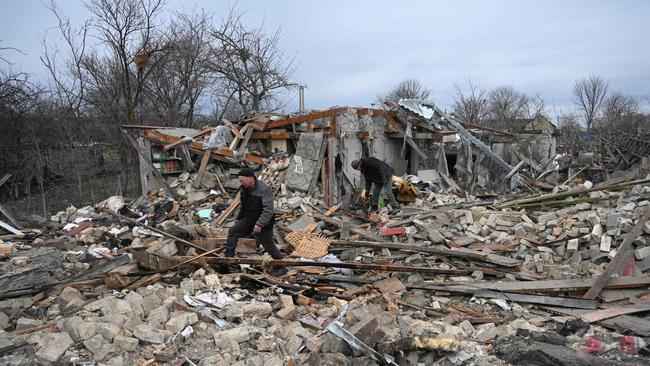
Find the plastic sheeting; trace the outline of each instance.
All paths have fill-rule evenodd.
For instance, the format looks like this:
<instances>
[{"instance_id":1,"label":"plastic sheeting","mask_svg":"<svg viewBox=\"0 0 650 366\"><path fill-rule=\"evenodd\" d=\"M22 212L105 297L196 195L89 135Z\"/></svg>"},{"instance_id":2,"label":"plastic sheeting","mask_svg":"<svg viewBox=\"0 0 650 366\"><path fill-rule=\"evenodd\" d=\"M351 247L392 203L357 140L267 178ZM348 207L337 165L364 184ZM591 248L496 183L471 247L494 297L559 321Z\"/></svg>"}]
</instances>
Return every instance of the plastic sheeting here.
<instances>
[{"instance_id":1,"label":"plastic sheeting","mask_svg":"<svg viewBox=\"0 0 650 366\"><path fill-rule=\"evenodd\" d=\"M207 144L209 148L220 148L229 147L233 139L230 129L226 126L218 126L214 128L208 140Z\"/></svg>"}]
</instances>

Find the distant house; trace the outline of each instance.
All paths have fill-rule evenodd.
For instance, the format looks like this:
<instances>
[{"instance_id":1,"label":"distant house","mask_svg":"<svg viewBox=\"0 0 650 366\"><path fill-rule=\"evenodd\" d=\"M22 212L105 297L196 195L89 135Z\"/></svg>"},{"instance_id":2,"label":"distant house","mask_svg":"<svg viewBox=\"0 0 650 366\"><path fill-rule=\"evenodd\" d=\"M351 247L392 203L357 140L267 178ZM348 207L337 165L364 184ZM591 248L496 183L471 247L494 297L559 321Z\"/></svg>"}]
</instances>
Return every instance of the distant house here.
<instances>
[{"instance_id":1,"label":"distant house","mask_svg":"<svg viewBox=\"0 0 650 366\"><path fill-rule=\"evenodd\" d=\"M535 169L540 170L544 168L545 163L556 155L557 145L557 138L559 131L556 125L543 115L538 115L533 118L502 120L486 120L484 124L491 127L504 129L516 135L516 139L509 141L493 141L492 148L502 157L513 164L523 160Z\"/></svg>"},{"instance_id":2,"label":"distant house","mask_svg":"<svg viewBox=\"0 0 650 366\"><path fill-rule=\"evenodd\" d=\"M542 115L537 115L536 117L527 119L518 119L510 121L512 127L511 132L518 133L535 133L533 132L543 133L554 136L557 136L558 132L558 129L556 125L552 123L549 119Z\"/></svg>"},{"instance_id":3,"label":"distant house","mask_svg":"<svg viewBox=\"0 0 650 366\"><path fill-rule=\"evenodd\" d=\"M533 118L512 119L504 120L488 119L484 121L484 125L496 128L507 130L513 133L542 133L555 136L558 134L558 127L543 115L538 115Z\"/></svg>"}]
</instances>

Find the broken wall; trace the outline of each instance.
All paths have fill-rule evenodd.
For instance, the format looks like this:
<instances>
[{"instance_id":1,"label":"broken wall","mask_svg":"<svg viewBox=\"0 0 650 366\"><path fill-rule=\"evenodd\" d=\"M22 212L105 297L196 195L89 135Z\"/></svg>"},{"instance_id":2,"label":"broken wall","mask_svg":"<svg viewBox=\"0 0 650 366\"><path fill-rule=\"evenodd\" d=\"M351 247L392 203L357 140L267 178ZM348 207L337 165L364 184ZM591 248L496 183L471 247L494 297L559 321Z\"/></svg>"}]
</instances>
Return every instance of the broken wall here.
<instances>
[{"instance_id":1,"label":"broken wall","mask_svg":"<svg viewBox=\"0 0 650 366\"><path fill-rule=\"evenodd\" d=\"M341 168L343 172L351 182L357 187L362 187L363 184L360 173L351 167L351 161L363 158L363 144L361 139L357 135L358 132L369 132L372 138L367 142L370 156L374 157L385 162L394 167L398 165L403 164L401 140L395 140L387 137L384 131L386 130L388 122L384 117L365 115L360 117L350 111L337 115L337 127L340 134L337 152L341 161Z\"/></svg>"},{"instance_id":2,"label":"broken wall","mask_svg":"<svg viewBox=\"0 0 650 366\"><path fill-rule=\"evenodd\" d=\"M517 142L512 142L512 147L523 153L527 153L529 148L533 159L538 163L543 164L556 155L557 142L555 136L547 134L517 134Z\"/></svg>"}]
</instances>

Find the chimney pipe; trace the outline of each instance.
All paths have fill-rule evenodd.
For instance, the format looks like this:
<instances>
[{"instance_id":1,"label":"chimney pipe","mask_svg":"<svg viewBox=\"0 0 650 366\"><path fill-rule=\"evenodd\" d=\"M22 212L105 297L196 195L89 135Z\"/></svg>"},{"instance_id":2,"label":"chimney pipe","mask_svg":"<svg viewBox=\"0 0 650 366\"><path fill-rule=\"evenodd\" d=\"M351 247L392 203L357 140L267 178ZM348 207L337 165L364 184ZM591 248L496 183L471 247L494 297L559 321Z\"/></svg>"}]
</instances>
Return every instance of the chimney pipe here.
<instances>
[{"instance_id":1,"label":"chimney pipe","mask_svg":"<svg viewBox=\"0 0 650 366\"><path fill-rule=\"evenodd\" d=\"M303 85L299 85L299 113L303 113L305 112L304 103L304 90L305 86Z\"/></svg>"}]
</instances>

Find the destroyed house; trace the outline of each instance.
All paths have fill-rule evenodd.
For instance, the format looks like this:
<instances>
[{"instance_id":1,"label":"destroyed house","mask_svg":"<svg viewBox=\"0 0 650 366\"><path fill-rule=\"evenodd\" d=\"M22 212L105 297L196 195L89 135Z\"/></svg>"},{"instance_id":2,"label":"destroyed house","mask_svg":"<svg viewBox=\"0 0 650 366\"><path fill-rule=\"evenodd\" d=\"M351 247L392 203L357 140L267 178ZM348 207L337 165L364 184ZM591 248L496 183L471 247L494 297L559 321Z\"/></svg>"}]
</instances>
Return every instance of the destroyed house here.
<instances>
[{"instance_id":1,"label":"destroyed house","mask_svg":"<svg viewBox=\"0 0 650 366\"><path fill-rule=\"evenodd\" d=\"M140 131L137 144L139 152L149 152L140 155L141 177L143 192L162 187L166 177L175 177L184 172L197 172L202 179L206 179L203 189L211 188L217 183L229 188L237 188L236 172L244 165L257 169L260 173L279 166L284 170L277 179L285 184L287 189L302 192L306 197L320 193L330 206L340 201L349 206L363 186L361 174L351 167L351 161L372 155L394 167L396 176L405 177L413 183L425 181L436 191L457 192L465 191L490 194L510 190L521 184L527 185L525 177L520 176L521 172L541 173L543 163L549 154L537 154L518 147L520 136L509 132L460 122L431 106L416 100L401 100L397 108L390 110L366 108L339 107L297 115L263 113L249 119L238 121L222 120L218 126L198 130L168 127L142 126L123 126L127 129Z\"/></svg>"},{"instance_id":2,"label":"destroyed house","mask_svg":"<svg viewBox=\"0 0 650 366\"><path fill-rule=\"evenodd\" d=\"M402 101L392 110L340 107L298 115L262 114L246 120L227 121L200 130L153 126L121 126L140 159L143 196L111 196L95 204L78 208L70 206L50 217L44 229L20 227L0 204L0 211L10 222L0 221L0 273L2 364L66 364L163 365L405 364L448 365L498 364L564 364L587 365L648 364L650 327L650 181L647 169L630 178L614 178L598 184L571 176L547 194L539 194L539 184L524 160L515 163L503 158L495 147L517 141L517 134L461 122L420 101ZM235 257L223 255L236 221L235 212L242 204L235 175L246 164L273 188L273 241L285 257L269 259L252 236L238 236ZM400 169L392 180L401 204L398 210L381 207L369 213L354 202L363 181L349 165L353 158L375 155ZM501 192L505 195L479 195L483 191ZM613 356L624 363L609 363Z\"/></svg>"}]
</instances>

